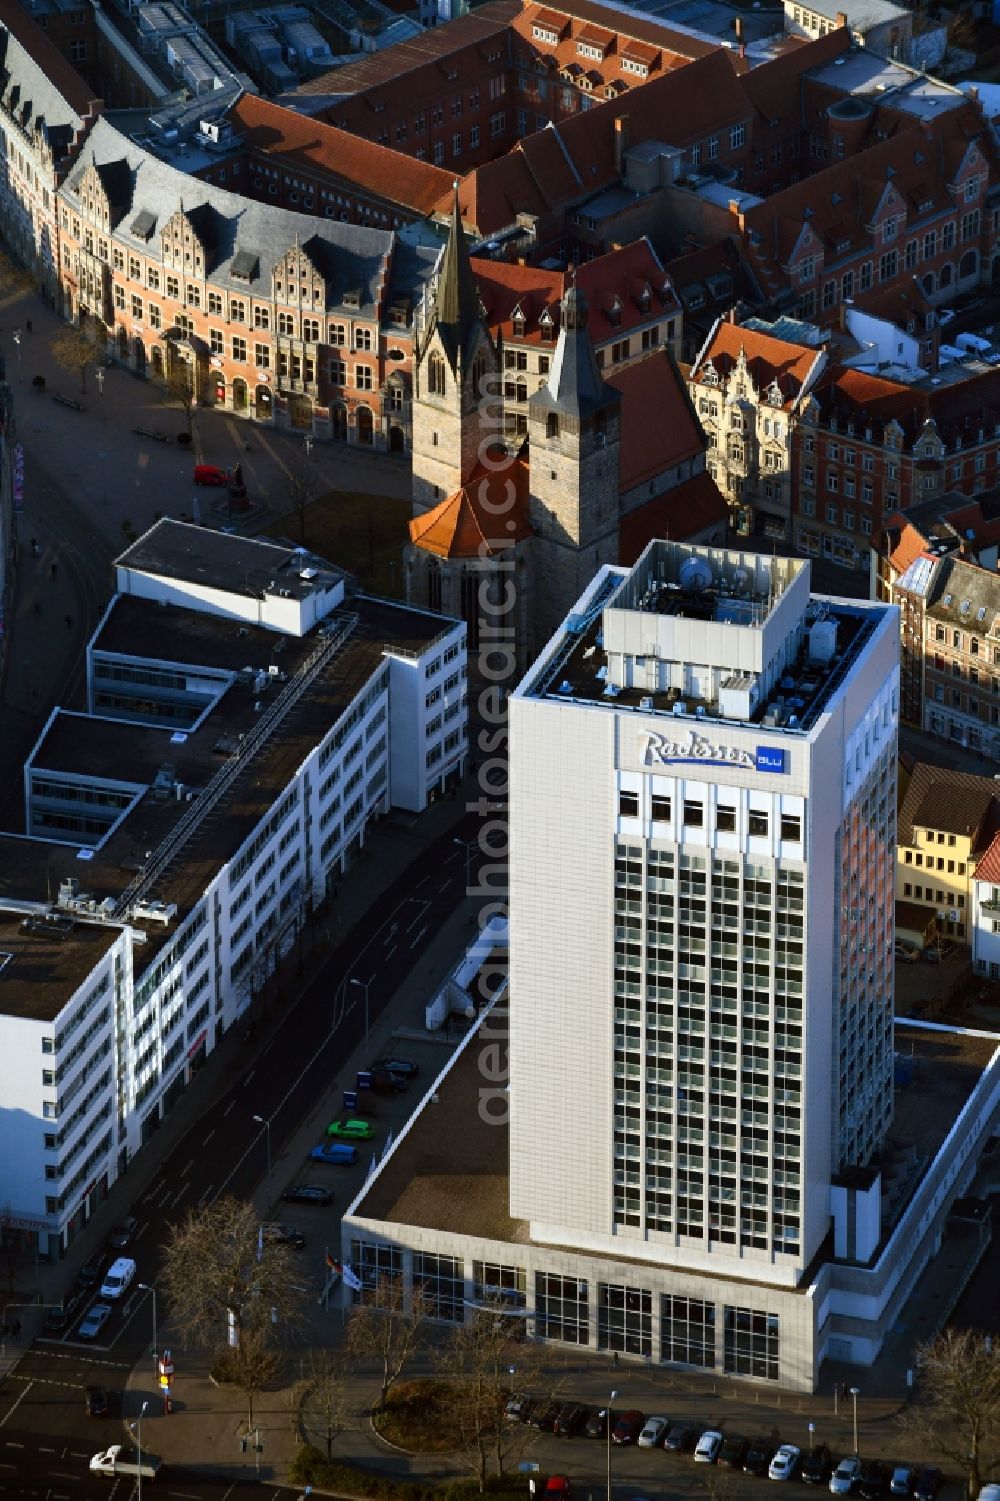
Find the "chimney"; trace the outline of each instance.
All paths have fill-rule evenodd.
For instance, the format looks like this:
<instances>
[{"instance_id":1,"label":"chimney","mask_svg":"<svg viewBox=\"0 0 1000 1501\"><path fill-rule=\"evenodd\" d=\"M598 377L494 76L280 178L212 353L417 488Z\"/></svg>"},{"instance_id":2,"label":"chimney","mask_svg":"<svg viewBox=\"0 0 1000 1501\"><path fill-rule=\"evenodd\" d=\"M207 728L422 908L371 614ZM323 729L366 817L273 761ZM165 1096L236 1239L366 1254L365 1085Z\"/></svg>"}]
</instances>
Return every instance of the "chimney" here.
<instances>
[{"instance_id":1,"label":"chimney","mask_svg":"<svg viewBox=\"0 0 1000 1501\"><path fill-rule=\"evenodd\" d=\"M740 59L745 59L747 54L746 51L746 43L741 40L738 50L738 55Z\"/></svg>"},{"instance_id":2,"label":"chimney","mask_svg":"<svg viewBox=\"0 0 1000 1501\"><path fill-rule=\"evenodd\" d=\"M967 85L965 91L968 97L977 102L979 102L980 97L978 88L971 85Z\"/></svg>"},{"instance_id":3,"label":"chimney","mask_svg":"<svg viewBox=\"0 0 1000 1501\"><path fill-rule=\"evenodd\" d=\"M622 176L624 172L624 157L629 145L628 114L615 117L614 124L615 169L618 176Z\"/></svg>"},{"instance_id":4,"label":"chimney","mask_svg":"<svg viewBox=\"0 0 1000 1501\"><path fill-rule=\"evenodd\" d=\"M734 30L737 41L743 43L745 39L744 34L744 22L742 16L737 16L733 22Z\"/></svg>"},{"instance_id":5,"label":"chimney","mask_svg":"<svg viewBox=\"0 0 1000 1501\"><path fill-rule=\"evenodd\" d=\"M848 24L848 18L846 13L842 12L836 12L836 28L846 28Z\"/></svg>"}]
</instances>

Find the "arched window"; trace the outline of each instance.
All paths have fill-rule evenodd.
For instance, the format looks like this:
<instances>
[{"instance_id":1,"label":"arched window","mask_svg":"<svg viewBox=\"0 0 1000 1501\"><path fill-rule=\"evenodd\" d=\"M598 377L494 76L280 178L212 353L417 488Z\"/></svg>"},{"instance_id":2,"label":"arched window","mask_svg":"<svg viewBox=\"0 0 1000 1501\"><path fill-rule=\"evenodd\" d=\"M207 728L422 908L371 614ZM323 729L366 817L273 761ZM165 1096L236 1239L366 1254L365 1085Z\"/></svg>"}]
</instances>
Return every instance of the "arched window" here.
<instances>
[{"instance_id":1,"label":"arched window","mask_svg":"<svg viewBox=\"0 0 1000 1501\"><path fill-rule=\"evenodd\" d=\"M440 613L442 606L442 587L441 568L439 562L435 559L431 559L428 564L427 587L428 608L432 611Z\"/></svg>"},{"instance_id":2,"label":"arched window","mask_svg":"<svg viewBox=\"0 0 1000 1501\"><path fill-rule=\"evenodd\" d=\"M546 419L546 437L550 439L558 438L559 434L559 420L557 414L553 413L548 413Z\"/></svg>"},{"instance_id":3,"label":"arched window","mask_svg":"<svg viewBox=\"0 0 1000 1501\"><path fill-rule=\"evenodd\" d=\"M435 353L430 356L428 363L428 389L430 394L439 395L445 395L445 368L444 361L439 354Z\"/></svg>"}]
</instances>

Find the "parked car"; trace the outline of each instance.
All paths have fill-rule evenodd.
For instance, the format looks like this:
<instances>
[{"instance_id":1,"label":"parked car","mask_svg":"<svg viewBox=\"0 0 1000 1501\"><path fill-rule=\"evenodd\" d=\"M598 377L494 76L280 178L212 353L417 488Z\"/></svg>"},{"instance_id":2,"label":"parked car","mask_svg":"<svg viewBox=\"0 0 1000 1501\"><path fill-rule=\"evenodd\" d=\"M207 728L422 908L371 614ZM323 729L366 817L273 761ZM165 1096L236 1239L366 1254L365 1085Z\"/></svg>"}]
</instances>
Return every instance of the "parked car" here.
<instances>
[{"instance_id":1,"label":"parked car","mask_svg":"<svg viewBox=\"0 0 1000 1501\"><path fill-rule=\"evenodd\" d=\"M829 1448L824 1443L812 1447L803 1459L800 1468L800 1477L804 1482L812 1484L822 1484L828 1481L833 1469L833 1457Z\"/></svg>"},{"instance_id":2,"label":"parked car","mask_svg":"<svg viewBox=\"0 0 1000 1501\"><path fill-rule=\"evenodd\" d=\"M353 1116L346 1119L332 1122L327 1126L327 1136L332 1139L348 1141L363 1141L370 1140L374 1135L374 1129L368 1121Z\"/></svg>"},{"instance_id":3,"label":"parked car","mask_svg":"<svg viewBox=\"0 0 1000 1501\"><path fill-rule=\"evenodd\" d=\"M935 948L925 948L922 952L921 957L923 962L930 964L939 964L942 957L940 951Z\"/></svg>"},{"instance_id":4,"label":"parked car","mask_svg":"<svg viewBox=\"0 0 1000 1501\"><path fill-rule=\"evenodd\" d=\"M793 1478L798 1468L801 1457L801 1450L794 1445L785 1443L780 1445L771 1460L768 1469L768 1479L779 1481L786 1481Z\"/></svg>"},{"instance_id":5,"label":"parked car","mask_svg":"<svg viewBox=\"0 0 1000 1501\"><path fill-rule=\"evenodd\" d=\"M942 1484L943 1479L942 1472L937 1467L925 1467L920 1470L915 1483L913 1493L915 1501L935 1501Z\"/></svg>"},{"instance_id":6,"label":"parked car","mask_svg":"<svg viewBox=\"0 0 1000 1501\"><path fill-rule=\"evenodd\" d=\"M286 1189L281 1196L283 1201L324 1205L333 1203L334 1195L332 1190L315 1184L299 1184Z\"/></svg>"},{"instance_id":7,"label":"parked car","mask_svg":"<svg viewBox=\"0 0 1000 1501\"><path fill-rule=\"evenodd\" d=\"M67 1327L79 1308L85 1294L82 1289L77 1288L68 1293L55 1305L48 1312L44 1322L44 1331L51 1333L60 1333Z\"/></svg>"},{"instance_id":8,"label":"parked car","mask_svg":"<svg viewBox=\"0 0 1000 1501\"><path fill-rule=\"evenodd\" d=\"M403 1058L393 1056L376 1060L371 1066L372 1070L383 1069L390 1072L398 1074L407 1079L415 1078L419 1073L419 1067L416 1062Z\"/></svg>"},{"instance_id":9,"label":"parked car","mask_svg":"<svg viewBox=\"0 0 1000 1501\"><path fill-rule=\"evenodd\" d=\"M829 1489L832 1494L839 1495L846 1495L854 1491L860 1479L861 1467L861 1460L856 1456L846 1456L839 1462L829 1481Z\"/></svg>"},{"instance_id":10,"label":"parked car","mask_svg":"<svg viewBox=\"0 0 1000 1501\"><path fill-rule=\"evenodd\" d=\"M645 1423L645 1415L637 1409L632 1409L618 1414L614 1421L611 1436L613 1443L620 1445L629 1445L637 1443L639 1435Z\"/></svg>"},{"instance_id":11,"label":"parked car","mask_svg":"<svg viewBox=\"0 0 1000 1501\"><path fill-rule=\"evenodd\" d=\"M560 1475L553 1475L549 1477L543 1495L551 1501L562 1501L562 1498L569 1498L571 1491L571 1485L568 1477Z\"/></svg>"},{"instance_id":12,"label":"parked car","mask_svg":"<svg viewBox=\"0 0 1000 1501\"><path fill-rule=\"evenodd\" d=\"M538 1403L529 1415L527 1421L530 1426L540 1431L551 1431L560 1410L560 1404L550 1400Z\"/></svg>"},{"instance_id":13,"label":"parked car","mask_svg":"<svg viewBox=\"0 0 1000 1501\"><path fill-rule=\"evenodd\" d=\"M86 1388L85 1398L87 1415L91 1417L104 1417L109 1415L109 1399L107 1389L100 1385L93 1385Z\"/></svg>"},{"instance_id":14,"label":"parked car","mask_svg":"<svg viewBox=\"0 0 1000 1501\"><path fill-rule=\"evenodd\" d=\"M756 1476L762 1476L766 1474L777 1447L776 1443L766 1437L752 1439L749 1443L743 1465L744 1472Z\"/></svg>"},{"instance_id":15,"label":"parked car","mask_svg":"<svg viewBox=\"0 0 1000 1501\"><path fill-rule=\"evenodd\" d=\"M357 1159L357 1148L338 1142L321 1143L309 1151L310 1160L315 1161L343 1165L347 1165L355 1163Z\"/></svg>"},{"instance_id":16,"label":"parked car","mask_svg":"<svg viewBox=\"0 0 1000 1501\"><path fill-rule=\"evenodd\" d=\"M886 1487L887 1473L881 1462L874 1460L868 1460L863 1463L858 1485L859 1493L864 1501L880 1501Z\"/></svg>"},{"instance_id":17,"label":"parked car","mask_svg":"<svg viewBox=\"0 0 1000 1501\"><path fill-rule=\"evenodd\" d=\"M261 1227L262 1238L265 1243L290 1245L296 1249L300 1249L305 1246L305 1237L293 1227L287 1224L275 1222L264 1222Z\"/></svg>"},{"instance_id":18,"label":"parked car","mask_svg":"<svg viewBox=\"0 0 1000 1501\"><path fill-rule=\"evenodd\" d=\"M676 1453L686 1453L692 1451L700 1435L699 1430L693 1426L679 1422L671 1427L664 1440L663 1446L666 1451Z\"/></svg>"},{"instance_id":19,"label":"parked car","mask_svg":"<svg viewBox=\"0 0 1000 1501\"><path fill-rule=\"evenodd\" d=\"M606 1408L599 1409L591 1409L587 1418L584 1428L585 1437L601 1439L606 1437L608 1413Z\"/></svg>"},{"instance_id":20,"label":"parked car","mask_svg":"<svg viewBox=\"0 0 1000 1501\"><path fill-rule=\"evenodd\" d=\"M409 1085L408 1077L400 1073L382 1068L374 1068L369 1071L371 1079L371 1088L374 1093L391 1094L405 1092Z\"/></svg>"},{"instance_id":21,"label":"parked car","mask_svg":"<svg viewBox=\"0 0 1000 1501\"><path fill-rule=\"evenodd\" d=\"M715 1464L724 1439L722 1433L716 1430L709 1429L702 1434L695 1447L694 1454L694 1462Z\"/></svg>"},{"instance_id":22,"label":"parked car","mask_svg":"<svg viewBox=\"0 0 1000 1501\"><path fill-rule=\"evenodd\" d=\"M561 1407L553 1426L553 1433L558 1436L571 1437L580 1433L587 1420L587 1408L579 1403L568 1403Z\"/></svg>"},{"instance_id":23,"label":"parked car","mask_svg":"<svg viewBox=\"0 0 1000 1501\"><path fill-rule=\"evenodd\" d=\"M891 1495L899 1497L911 1497L917 1476L915 1470L908 1466L895 1466L892 1471L889 1484L889 1490Z\"/></svg>"},{"instance_id":24,"label":"parked car","mask_svg":"<svg viewBox=\"0 0 1000 1501\"><path fill-rule=\"evenodd\" d=\"M88 1287L96 1284L101 1280L106 1260L105 1252L101 1251L93 1255L83 1264L78 1275L78 1280L81 1286Z\"/></svg>"},{"instance_id":25,"label":"parked car","mask_svg":"<svg viewBox=\"0 0 1000 1501\"><path fill-rule=\"evenodd\" d=\"M139 1222L135 1217L129 1216L122 1220L114 1229L108 1239L107 1246L109 1250L118 1251L122 1250L129 1245L134 1238L139 1226Z\"/></svg>"},{"instance_id":26,"label":"parked car","mask_svg":"<svg viewBox=\"0 0 1000 1501\"><path fill-rule=\"evenodd\" d=\"M228 487L229 481L228 471L218 466L199 464L194 466L193 475L194 484L200 486Z\"/></svg>"},{"instance_id":27,"label":"parked car","mask_svg":"<svg viewBox=\"0 0 1000 1501\"><path fill-rule=\"evenodd\" d=\"M520 1393L510 1397L505 1407L505 1417L510 1421L526 1421L532 1405L532 1398L526 1394Z\"/></svg>"},{"instance_id":28,"label":"parked car","mask_svg":"<svg viewBox=\"0 0 1000 1501\"><path fill-rule=\"evenodd\" d=\"M897 961L907 963L916 963L919 959L919 953L913 947L897 939L894 946L894 954Z\"/></svg>"},{"instance_id":29,"label":"parked car","mask_svg":"<svg viewBox=\"0 0 1000 1501\"><path fill-rule=\"evenodd\" d=\"M645 1448L661 1447L663 1439L669 1427L668 1418L660 1416L649 1416L638 1437L637 1442L638 1447Z\"/></svg>"},{"instance_id":30,"label":"parked car","mask_svg":"<svg viewBox=\"0 0 1000 1501\"><path fill-rule=\"evenodd\" d=\"M741 1469L745 1458L747 1447L747 1440L740 1435L730 1434L725 1437L717 1457L717 1464L722 1467Z\"/></svg>"},{"instance_id":31,"label":"parked car","mask_svg":"<svg viewBox=\"0 0 1000 1501\"><path fill-rule=\"evenodd\" d=\"M77 1334L80 1339L89 1340L96 1339L113 1311L110 1304L97 1302L93 1304L78 1328Z\"/></svg>"}]
</instances>

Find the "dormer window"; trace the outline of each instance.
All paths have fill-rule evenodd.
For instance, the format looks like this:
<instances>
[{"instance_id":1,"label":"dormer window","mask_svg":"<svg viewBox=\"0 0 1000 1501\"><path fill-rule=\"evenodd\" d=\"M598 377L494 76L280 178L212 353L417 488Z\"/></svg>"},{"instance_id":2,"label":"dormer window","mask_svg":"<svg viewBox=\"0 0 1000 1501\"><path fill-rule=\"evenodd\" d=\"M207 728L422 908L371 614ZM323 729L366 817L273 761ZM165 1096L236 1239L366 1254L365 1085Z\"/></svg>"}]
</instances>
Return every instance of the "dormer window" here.
<instances>
[{"instance_id":1,"label":"dormer window","mask_svg":"<svg viewBox=\"0 0 1000 1501\"><path fill-rule=\"evenodd\" d=\"M555 323L550 313L546 310L541 316L539 320L539 326L542 339L546 341L552 341L555 337Z\"/></svg>"},{"instance_id":2,"label":"dormer window","mask_svg":"<svg viewBox=\"0 0 1000 1501\"><path fill-rule=\"evenodd\" d=\"M519 338L524 337L526 322L522 308L519 306L513 310L511 317L512 331L513 336Z\"/></svg>"}]
</instances>

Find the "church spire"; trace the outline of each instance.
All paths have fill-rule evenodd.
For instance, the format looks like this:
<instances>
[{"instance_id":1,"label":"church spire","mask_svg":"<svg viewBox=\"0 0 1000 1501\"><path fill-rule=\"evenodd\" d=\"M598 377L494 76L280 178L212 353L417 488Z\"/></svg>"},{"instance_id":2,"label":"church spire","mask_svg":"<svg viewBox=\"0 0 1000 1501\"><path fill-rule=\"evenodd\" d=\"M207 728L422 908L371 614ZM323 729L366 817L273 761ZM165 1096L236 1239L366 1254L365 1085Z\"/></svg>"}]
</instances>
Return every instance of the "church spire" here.
<instances>
[{"instance_id":1,"label":"church spire","mask_svg":"<svg viewBox=\"0 0 1000 1501\"><path fill-rule=\"evenodd\" d=\"M574 279L561 302L561 326L548 380L532 400L543 401L548 408L577 417L588 415L618 400L617 393L605 383L598 367L587 326L588 312L586 300Z\"/></svg>"},{"instance_id":2,"label":"church spire","mask_svg":"<svg viewBox=\"0 0 1000 1501\"><path fill-rule=\"evenodd\" d=\"M441 265L434 302L435 322L454 369L459 356L465 359L471 337L479 322L479 301L461 217L457 179L454 184L454 199L452 221Z\"/></svg>"}]
</instances>

